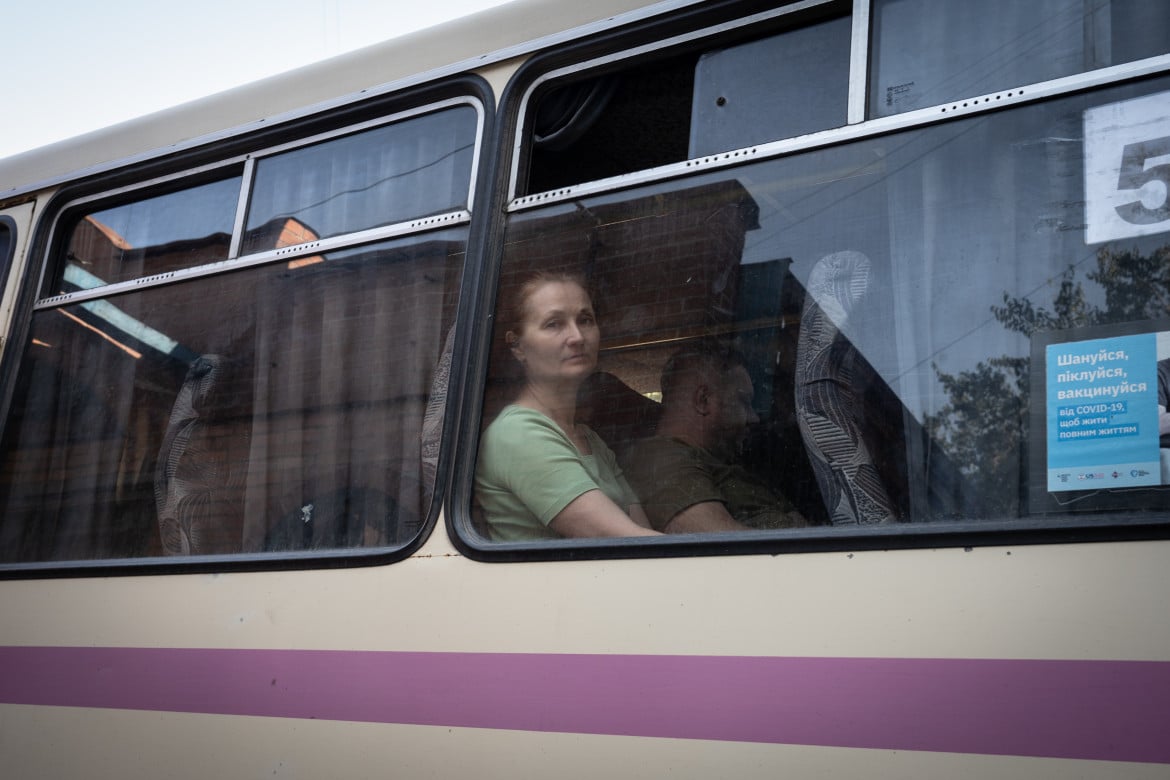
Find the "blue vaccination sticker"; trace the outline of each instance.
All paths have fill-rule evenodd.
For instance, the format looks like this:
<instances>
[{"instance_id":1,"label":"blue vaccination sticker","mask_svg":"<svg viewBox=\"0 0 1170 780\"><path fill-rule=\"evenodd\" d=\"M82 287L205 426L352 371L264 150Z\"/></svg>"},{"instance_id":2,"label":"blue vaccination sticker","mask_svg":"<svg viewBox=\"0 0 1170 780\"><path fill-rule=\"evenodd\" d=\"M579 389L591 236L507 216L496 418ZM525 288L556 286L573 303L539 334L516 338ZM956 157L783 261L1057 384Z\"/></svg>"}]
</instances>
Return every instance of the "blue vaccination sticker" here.
<instances>
[{"instance_id":1,"label":"blue vaccination sticker","mask_svg":"<svg viewBox=\"0 0 1170 780\"><path fill-rule=\"evenodd\" d=\"M1156 357L1156 335L1150 332L1116 337L1047 345L1046 351L1048 487L1050 492L1158 485L1160 481Z\"/></svg>"}]
</instances>

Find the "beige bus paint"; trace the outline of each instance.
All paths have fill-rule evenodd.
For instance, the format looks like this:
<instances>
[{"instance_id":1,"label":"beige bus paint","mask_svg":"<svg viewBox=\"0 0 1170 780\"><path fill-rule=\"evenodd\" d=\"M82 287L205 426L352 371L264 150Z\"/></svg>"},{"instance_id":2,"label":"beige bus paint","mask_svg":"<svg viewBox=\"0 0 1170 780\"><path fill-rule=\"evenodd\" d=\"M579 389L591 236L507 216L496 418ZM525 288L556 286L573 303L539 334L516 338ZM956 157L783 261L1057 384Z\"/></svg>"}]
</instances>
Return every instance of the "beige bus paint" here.
<instances>
[{"instance_id":1,"label":"beige bus paint","mask_svg":"<svg viewBox=\"0 0 1170 780\"><path fill-rule=\"evenodd\" d=\"M10 217L16 225L15 245L6 285L0 292L0 349L2 349L10 329L20 280L23 276L27 263L27 253L33 230L33 220L35 212L35 202L29 201L0 210L0 216Z\"/></svg>"},{"instance_id":2,"label":"beige bus paint","mask_svg":"<svg viewBox=\"0 0 1170 780\"><path fill-rule=\"evenodd\" d=\"M11 581L0 583L0 623L8 642L26 645L340 649L419 651L758 655L789 656L1170 660L1170 622L1149 617L1164 614L1170 541L1122 543L745 556L483 564L449 553L440 532L418 555L395 564L353 569Z\"/></svg>"},{"instance_id":3,"label":"beige bus paint","mask_svg":"<svg viewBox=\"0 0 1170 780\"><path fill-rule=\"evenodd\" d=\"M505 88L515 71L524 60L520 58L516 58L475 70L477 74L488 82L498 103L502 96Z\"/></svg>"},{"instance_id":4,"label":"beige bus paint","mask_svg":"<svg viewBox=\"0 0 1170 780\"><path fill-rule=\"evenodd\" d=\"M140 118L0 160L0 203L40 182L52 182L89 170L160 155L234 133L264 127L290 117L301 116L448 75L468 72L537 48L560 43L604 28L615 20L632 20L695 3L699 0L669 0L655 3L644 0L592 0L586 4L571 0L515 0L502 6L336 57Z\"/></svg>"},{"instance_id":5,"label":"beige bus paint","mask_svg":"<svg viewBox=\"0 0 1170 780\"><path fill-rule=\"evenodd\" d=\"M172 779L249 778L472 778L479 780L637 778L669 777L673 780L708 780L713 777L860 780L920 778L1027 780L1165 779L1166 765L904 751L459 728L52 707L0 706L0 751L8 778Z\"/></svg>"}]
</instances>

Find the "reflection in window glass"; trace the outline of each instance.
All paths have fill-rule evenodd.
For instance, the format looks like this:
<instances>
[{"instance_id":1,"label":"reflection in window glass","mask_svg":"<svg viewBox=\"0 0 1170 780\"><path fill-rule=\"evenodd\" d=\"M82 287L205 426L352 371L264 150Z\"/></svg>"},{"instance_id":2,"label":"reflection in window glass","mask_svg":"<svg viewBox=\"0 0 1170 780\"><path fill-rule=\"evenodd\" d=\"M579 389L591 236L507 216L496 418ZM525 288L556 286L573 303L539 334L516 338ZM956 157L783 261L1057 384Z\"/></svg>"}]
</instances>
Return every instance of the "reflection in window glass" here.
<instances>
[{"instance_id":1,"label":"reflection in window glass","mask_svg":"<svg viewBox=\"0 0 1170 780\"><path fill-rule=\"evenodd\" d=\"M240 187L238 176L86 214L75 222L70 232L66 258L43 295L50 296L221 261L227 259Z\"/></svg>"},{"instance_id":2,"label":"reflection in window glass","mask_svg":"<svg viewBox=\"0 0 1170 780\"><path fill-rule=\"evenodd\" d=\"M242 253L248 254L406 221L414 218L466 208L476 133L477 114L471 106L460 106L261 159L257 165Z\"/></svg>"},{"instance_id":3,"label":"reflection in window glass","mask_svg":"<svg viewBox=\"0 0 1170 780\"><path fill-rule=\"evenodd\" d=\"M663 369L679 350L712 337L737 348L755 398L740 452L720 460L729 470L708 479L750 481L795 506L810 524L984 522L1044 515L1047 522L1102 510L1101 504L1039 505L1030 501L1029 450L1044 433L1029 429L1030 344L1036 332L1170 317L1170 219L1164 188L1125 196L1143 199L1146 222L1097 241L1086 232L1084 128L1087 108L1125 104L1147 128L1170 124L1169 78L984 115L514 215L510 220L500 286L503 298L533 269L567 270L587 277L601 321L600 371L579 397L578 418L604 437L653 519L668 474L650 471L640 448L670 410L661 398ZM484 417L488 423L517 393L502 333L496 333ZM1156 489L1140 494L1135 505L1147 521L1170 506L1170 493ZM691 456L691 466L716 452Z\"/></svg>"},{"instance_id":4,"label":"reflection in window glass","mask_svg":"<svg viewBox=\"0 0 1170 780\"><path fill-rule=\"evenodd\" d=\"M884 116L1061 77L1170 52L1170 17L1162 0L1029 0L985 0L976 4L965 0L874 0L874 61L869 110L873 116Z\"/></svg>"},{"instance_id":5,"label":"reflection in window glass","mask_svg":"<svg viewBox=\"0 0 1170 780\"><path fill-rule=\"evenodd\" d=\"M420 463L419 444L432 380L455 309L466 231L450 231L261 266L35 313L0 456L0 559L7 562L129 558L167 554L217 554L402 545L412 540L426 514L429 489Z\"/></svg>"}]
</instances>

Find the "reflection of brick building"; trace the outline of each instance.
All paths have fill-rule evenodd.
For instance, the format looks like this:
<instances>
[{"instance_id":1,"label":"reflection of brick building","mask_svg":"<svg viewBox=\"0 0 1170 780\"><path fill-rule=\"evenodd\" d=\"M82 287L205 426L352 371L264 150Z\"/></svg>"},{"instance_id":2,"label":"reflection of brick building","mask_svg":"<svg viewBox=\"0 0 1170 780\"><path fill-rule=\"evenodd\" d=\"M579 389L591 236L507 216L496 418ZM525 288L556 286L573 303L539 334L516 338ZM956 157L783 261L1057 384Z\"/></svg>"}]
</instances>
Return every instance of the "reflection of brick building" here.
<instances>
[{"instance_id":1,"label":"reflection of brick building","mask_svg":"<svg viewBox=\"0 0 1170 780\"><path fill-rule=\"evenodd\" d=\"M103 279L121 276L121 258L133 249L123 238L112 229L92 216L87 216L76 225L72 234L67 255L70 262L80 264L96 276Z\"/></svg>"},{"instance_id":2,"label":"reflection of brick building","mask_svg":"<svg viewBox=\"0 0 1170 780\"><path fill-rule=\"evenodd\" d=\"M581 273L590 282L603 326L603 349L626 344L691 337L726 326L734 320L739 289L740 264L746 231L758 227L756 206L744 188L734 179L684 190L666 191L656 196L602 204L549 216L542 212L514 217L509 226L500 288L503 292L518 279L537 269L561 269Z\"/></svg>"},{"instance_id":3,"label":"reflection of brick building","mask_svg":"<svg viewBox=\"0 0 1170 780\"><path fill-rule=\"evenodd\" d=\"M321 237L311 228L296 218L290 217L281 217L272 220L248 232L245 237L244 244L253 253L289 247L317 240ZM289 265L294 268L321 261L320 255L307 256L290 261Z\"/></svg>"},{"instance_id":4,"label":"reflection of brick building","mask_svg":"<svg viewBox=\"0 0 1170 780\"><path fill-rule=\"evenodd\" d=\"M142 247L132 246L115 231L92 216L88 216L78 222L73 231L67 252L69 264L78 266L104 283L109 284L160 274L220 261L227 259L231 237L225 233L214 233L207 236Z\"/></svg>"},{"instance_id":5,"label":"reflection of brick building","mask_svg":"<svg viewBox=\"0 0 1170 780\"><path fill-rule=\"evenodd\" d=\"M67 253L68 265L78 266L103 283L109 284L172 272L227 260L231 237L224 233L215 233L204 237L180 240L152 246L134 247L109 226L90 215L79 221L73 229ZM248 241L254 252L285 248L317 240L319 236L312 228L294 217L280 217L249 232ZM292 261L297 266L319 261L320 255Z\"/></svg>"}]
</instances>

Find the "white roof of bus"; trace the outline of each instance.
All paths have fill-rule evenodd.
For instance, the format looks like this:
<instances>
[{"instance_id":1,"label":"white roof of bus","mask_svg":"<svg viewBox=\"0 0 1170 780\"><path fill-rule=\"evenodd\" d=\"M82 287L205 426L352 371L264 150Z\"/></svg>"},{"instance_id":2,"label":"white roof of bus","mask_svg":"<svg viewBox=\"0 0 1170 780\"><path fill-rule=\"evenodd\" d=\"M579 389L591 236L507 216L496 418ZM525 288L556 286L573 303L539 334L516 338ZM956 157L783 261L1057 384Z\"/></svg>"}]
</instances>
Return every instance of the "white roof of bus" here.
<instances>
[{"instance_id":1,"label":"white roof of bus","mask_svg":"<svg viewBox=\"0 0 1170 780\"><path fill-rule=\"evenodd\" d=\"M514 0L514 2L179 106L0 160L0 200L15 200L18 196L81 176L148 159L273 123L287 120L439 77L468 71L520 56L609 27L698 2L694 0L588 0Z\"/></svg>"}]
</instances>

